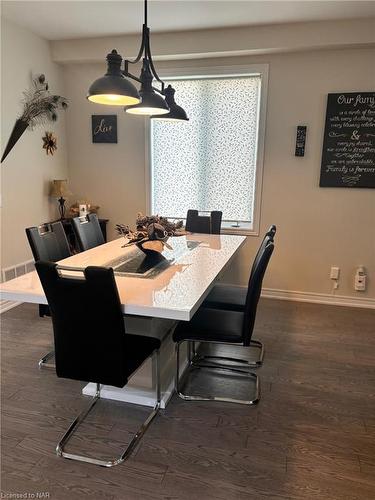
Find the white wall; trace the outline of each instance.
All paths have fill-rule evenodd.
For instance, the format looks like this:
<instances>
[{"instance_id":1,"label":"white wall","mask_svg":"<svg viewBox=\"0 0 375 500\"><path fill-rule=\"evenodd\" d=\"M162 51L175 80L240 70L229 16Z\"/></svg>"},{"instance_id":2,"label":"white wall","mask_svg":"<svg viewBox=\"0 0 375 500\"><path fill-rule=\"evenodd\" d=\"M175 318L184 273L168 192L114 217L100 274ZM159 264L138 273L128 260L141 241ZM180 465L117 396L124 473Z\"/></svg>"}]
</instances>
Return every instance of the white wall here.
<instances>
[{"instance_id":1,"label":"white wall","mask_svg":"<svg viewBox=\"0 0 375 500\"><path fill-rule=\"evenodd\" d=\"M335 33L336 39L327 43L329 50L301 51L304 31L300 26L291 26L289 39L284 28L277 28L274 35L283 38L285 47L274 47L272 55L263 35L272 28L252 29L247 38L242 27L239 36L242 41L251 40L254 32L257 43L247 49L267 53L237 57L217 58L214 30L199 34L202 52L195 61L185 52L181 61L158 61L157 68L172 68L269 63L269 80L261 222L261 232L272 222L278 225L277 245L264 286L274 289L321 293L331 293L330 265L338 265L342 271L338 295L375 298L375 191L370 189L339 189L318 187L326 101L328 92L373 90L375 78L374 67L375 48L360 47L361 31L357 21L353 21L351 48L345 46L349 41L342 36L343 26L340 21L336 30L327 30L324 23L307 32L312 45L315 34ZM112 47L112 40L99 39L86 42L53 42L54 58L63 62L76 59L80 64L65 64L63 68L65 95L72 101L66 116L69 176L74 199L86 199L101 206L100 215L110 218L110 237L114 236L114 223L133 223L137 211L146 211L146 194L145 187L147 168L145 150L145 123L143 118L126 116L121 109L93 105L85 99L87 88L94 79L104 73L104 56ZM6 209L3 232L3 251L6 263L23 261L29 254L23 233L24 227L50 218L51 203L47 196L48 180L66 176L65 161L62 147L55 158L46 158L40 147L40 134L33 132L23 138L3 165L3 205ZM44 41L8 23L3 33L6 43L3 49L3 95L8 96L4 105L3 141L7 138L16 116L20 93L27 85L30 70L47 73L53 89L62 94L60 69L49 61L48 46ZM94 114L118 113L118 144L92 144L90 118ZM225 277L227 281L245 284L252 258L261 239L256 237L249 237L247 243ZM299 123L308 125L306 155L303 159L294 157L295 128ZM353 291L353 275L357 265L365 265L370 276L368 289L364 294ZM177 47L179 38L190 39L188 34L157 34L157 40L161 47ZM103 63L83 63L82 60L92 61L93 47L103 56ZM236 52L235 35L228 43L232 52ZM201 54L210 52L213 58L203 59ZM60 146L64 138L63 130L59 129ZM275 53L286 49L295 52ZM340 49L331 48L335 45L341 45ZM168 57L160 51L160 57Z\"/></svg>"},{"instance_id":2,"label":"white wall","mask_svg":"<svg viewBox=\"0 0 375 500\"><path fill-rule=\"evenodd\" d=\"M93 104L86 99L86 94L89 86L99 75L103 74L103 68L98 65L69 65L64 68L65 89L71 104L66 113L67 123L69 178L74 200L88 201L100 206L99 217L110 218L109 229L109 237L114 237L114 223L126 223L134 221L138 210L144 210L145 204L145 135L144 118L140 117L130 119L121 108L112 107ZM118 114L118 144L92 144L91 119L91 114Z\"/></svg>"},{"instance_id":3,"label":"white wall","mask_svg":"<svg viewBox=\"0 0 375 500\"><path fill-rule=\"evenodd\" d=\"M177 32L152 33L152 51L154 60L168 60L197 59L217 57L251 55L323 49L332 49L342 47L363 47L375 44L375 18L353 19L291 23L251 26L244 26ZM62 63L96 63L103 61L103 55L115 47L123 57L131 59L138 54L140 38L138 34L67 40L51 41L52 54L55 61Z\"/></svg>"},{"instance_id":4,"label":"white wall","mask_svg":"<svg viewBox=\"0 0 375 500\"><path fill-rule=\"evenodd\" d=\"M60 112L58 122L30 131L26 131L9 155L0 166L2 186L1 193L2 204L1 213L1 248L2 258L1 267L8 267L32 258L25 234L25 228L57 218L56 201L48 198L50 180L67 178L67 170L64 113ZM2 104L1 115L1 151L3 151L14 125L16 119L20 116L22 108L21 104L22 92L30 86L32 75L44 73L49 83L51 91L64 96L64 89L62 83L62 68L51 60L50 51L48 42L9 21L2 18L1 75ZM53 131L57 138L58 148L54 156L47 156L42 147L42 137L46 131Z\"/></svg>"},{"instance_id":5,"label":"white wall","mask_svg":"<svg viewBox=\"0 0 375 500\"><path fill-rule=\"evenodd\" d=\"M270 71L269 81L261 223L262 232L271 222L278 225L277 247L265 280L266 288L330 294L332 283L328 276L331 265L338 265L342 270L339 288L335 294L375 298L375 191L370 189L339 189L318 187L326 101L329 92L374 90L374 49L364 48L302 52L235 58L189 60L157 63L159 68L213 66L253 63L268 63ZM133 223L137 210L144 211L146 206L145 181L145 150L143 118L126 116L123 111L93 105L84 99L89 83L104 72L103 64L68 64L64 73L67 93L73 104L67 115L70 179L76 195L86 196L102 206L101 214L110 218L111 228L117 222ZM119 143L115 145L91 145L90 118L92 113L114 113L118 113L119 131ZM260 240L250 236L247 243L225 277L226 281L246 284L250 263ZM308 125L306 155L303 159L294 157L295 129L298 124ZM357 265L365 265L370 276L368 291L360 294L353 290L354 271Z\"/></svg>"}]
</instances>

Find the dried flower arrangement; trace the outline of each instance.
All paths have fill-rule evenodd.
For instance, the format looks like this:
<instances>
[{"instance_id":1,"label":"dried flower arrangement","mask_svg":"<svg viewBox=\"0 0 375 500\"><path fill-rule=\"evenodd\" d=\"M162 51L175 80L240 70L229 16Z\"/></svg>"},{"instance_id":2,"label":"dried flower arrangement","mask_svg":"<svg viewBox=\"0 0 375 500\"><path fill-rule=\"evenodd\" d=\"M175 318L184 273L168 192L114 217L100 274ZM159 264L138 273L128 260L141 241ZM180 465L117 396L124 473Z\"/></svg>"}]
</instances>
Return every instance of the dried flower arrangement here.
<instances>
[{"instance_id":1,"label":"dried flower arrangement","mask_svg":"<svg viewBox=\"0 0 375 500\"><path fill-rule=\"evenodd\" d=\"M1 159L1 163L6 157L20 138L27 128L31 130L38 125L43 125L51 121L56 121L58 117L57 112L58 109L66 109L68 105L67 99L58 95L52 95L48 89L49 87L43 74L33 78L32 87L23 93L24 96L22 101L23 105L23 111L21 116L17 119L6 147Z\"/></svg>"},{"instance_id":2,"label":"dried flower arrangement","mask_svg":"<svg viewBox=\"0 0 375 500\"><path fill-rule=\"evenodd\" d=\"M170 236L179 236L185 234L183 227L183 221L179 221L176 223L170 221L166 218L157 215L153 216L146 216L141 213L138 213L136 221L136 230L134 231L130 229L128 225L118 224L116 225L116 229L119 234L127 239L127 243L125 243L124 247L135 244L143 251L147 254L155 252L161 253L165 246L170 249L173 248L166 242Z\"/></svg>"},{"instance_id":3,"label":"dried flower arrangement","mask_svg":"<svg viewBox=\"0 0 375 500\"><path fill-rule=\"evenodd\" d=\"M45 148L47 156L49 154L53 155L54 153L57 149L57 140L55 136L54 136L52 132L47 132L46 131L45 136L42 137L43 143L43 148L44 150Z\"/></svg>"}]
</instances>

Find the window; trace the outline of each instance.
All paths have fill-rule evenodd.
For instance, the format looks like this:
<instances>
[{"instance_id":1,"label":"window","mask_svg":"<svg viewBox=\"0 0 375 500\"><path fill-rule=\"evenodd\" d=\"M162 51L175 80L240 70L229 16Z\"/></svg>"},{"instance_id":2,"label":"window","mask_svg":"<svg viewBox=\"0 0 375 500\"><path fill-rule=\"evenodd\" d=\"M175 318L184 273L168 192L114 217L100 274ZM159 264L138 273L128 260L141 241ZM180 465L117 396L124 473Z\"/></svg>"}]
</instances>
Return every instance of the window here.
<instances>
[{"instance_id":1,"label":"window","mask_svg":"<svg viewBox=\"0 0 375 500\"><path fill-rule=\"evenodd\" d=\"M151 211L171 218L185 218L188 208L197 209L201 211L221 210L227 227L238 226L243 229L254 229L255 194L257 185L257 168L260 113L260 101L262 82L261 73L249 75L228 75L200 77L166 78L166 84L171 83L176 90L176 100L186 111L189 117L189 122L173 122L151 119Z\"/></svg>"}]
</instances>

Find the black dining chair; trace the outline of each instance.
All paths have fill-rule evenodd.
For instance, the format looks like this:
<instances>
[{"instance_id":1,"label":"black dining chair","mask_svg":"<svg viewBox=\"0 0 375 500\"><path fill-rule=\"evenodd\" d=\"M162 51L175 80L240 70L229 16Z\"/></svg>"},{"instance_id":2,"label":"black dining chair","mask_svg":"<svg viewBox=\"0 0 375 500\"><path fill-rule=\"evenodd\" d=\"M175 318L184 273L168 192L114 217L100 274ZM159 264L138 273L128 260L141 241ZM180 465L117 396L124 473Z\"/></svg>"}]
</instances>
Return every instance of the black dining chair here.
<instances>
[{"instance_id":1,"label":"black dining chair","mask_svg":"<svg viewBox=\"0 0 375 500\"><path fill-rule=\"evenodd\" d=\"M30 227L25 230L30 247L35 261L43 260L56 262L70 256L71 254L69 244L62 224L60 221L46 224L36 227ZM48 362L54 355L54 351L51 351L40 359L38 363L40 368L55 368L54 364ZM50 316L50 311L48 305L43 304L39 304L39 317Z\"/></svg>"},{"instance_id":2,"label":"black dining chair","mask_svg":"<svg viewBox=\"0 0 375 500\"><path fill-rule=\"evenodd\" d=\"M260 398L260 384L259 377L249 369L248 364L245 360L244 365L223 363L221 361L226 361L228 357L216 356L209 356L216 361L209 363L202 363L202 357L195 353L195 343L218 344L224 346L242 346L246 348L251 345L251 339L255 323L257 307L261 292L263 278L268 264L274 249L274 244L269 240L261 252L250 277L244 311L235 311L218 309L202 308L196 313L190 322L180 322L173 333L173 339L176 344L176 369L175 386L177 394L184 400L211 400L251 405L257 403ZM188 342L188 353L193 346L193 357L189 360L190 369L186 369L185 376L193 369L209 369L225 371L241 376L246 375L255 381L255 393L252 398L245 400L224 397L183 394L180 388L180 347L184 342Z\"/></svg>"},{"instance_id":3,"label":"black dining chair","mask_svg":"<svg viewBox=\"0 0 375 500\"><path fill-rule=\"evenodd\" d=\"M105 240L96 214L89 214L86 216L72 218L72 225L80 250L83 251L96 247L105 243Z\"/></svg>"},{"instance_id":4,"label":"black dining chair","mask_svg":"<svg viewBox=\"0 0 375 500\"><path fill-rule=\"evenodd\" d=\"M195 233L216 234L220 234L221 229L222 213L221 211L215 211L207 212L207 215L203 215L197 210L193 210L189 209L187 213L185 229L190 232Z\"/></svg>"},{"instance_id":5,"label":"black dining chair","mask_svg":"<svg viewBox=\"0 0 375 500\"><path fill-rule=\"evenodd\" d=\"M244 311L248 287L220 283L215 285L204 301L202 307L208 308L237 311ZM265 234L253 262L250 277L253 272L256 264L264 248L267 244L270 241L274 242L274 238L277 229L275 225L271 225ZM250 345L255 348L259 349L259 356L255 362L248 361L250 365L255 367L263 365L264 353L264 344L258 340L252 339Z\"/></svg>"},{"instance_id":6,"label":"black dining chair","mask_svg":"<svg viewBox=\"0 0 375 500\"><path fill-rule=\"evenodd\" d=\"M50 262L38 261L35 265L50 307L53 324L55 347L56 373L58 377L96 383L96 393L88 407L75 419L57 445L56 452L58 456L70 459L108 467L120 464L129 457L160 408L160 378L159 355L160 342L157 338L126 334L123 314L113 271L112 269L92 266L79 273ZM100 398L101 384L123 388L134 373L153 356L156 381L156 396L154 408L119 458L111 460L103 460L87 456L74 454L64 451L65 446L77 428L83 421Z\"/></svg>"}]
</instances>

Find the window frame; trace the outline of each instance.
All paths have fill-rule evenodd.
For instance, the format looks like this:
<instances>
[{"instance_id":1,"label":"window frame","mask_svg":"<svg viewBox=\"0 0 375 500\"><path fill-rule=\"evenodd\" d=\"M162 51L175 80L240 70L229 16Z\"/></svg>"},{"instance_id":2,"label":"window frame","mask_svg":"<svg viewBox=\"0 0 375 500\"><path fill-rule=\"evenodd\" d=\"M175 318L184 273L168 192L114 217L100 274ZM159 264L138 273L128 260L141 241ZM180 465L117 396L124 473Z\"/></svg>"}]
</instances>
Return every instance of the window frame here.
<instances>
[{"instance_id":1,"label":"window frame","mask_svg":"<svg viewBox=\"0 0 375 500\"><path fill-rule=\"evenodd\" d=\"M261 77L261 83L259 113L259 121L257 142L256 161L253 220L252 223L244 223L238 227L231 227L232 222L224 222L222 225L221 234L227 234L248 235L259 236L261 215L261 206L263 182L264 153L266 122L268 83L269 64L250 64L248 65L242 65L207 67L193 67L164 69L159 72L159 76L165 80L175 80L188 78L211 77L223 77L236 76L240 77L258 75ZM145 173L146 195L146 209L149 214L152 204L152 173L151 150L152 143L151 132L151 119L147 119L146 123L145 138Z\"/></svg>"}]
</instances>

